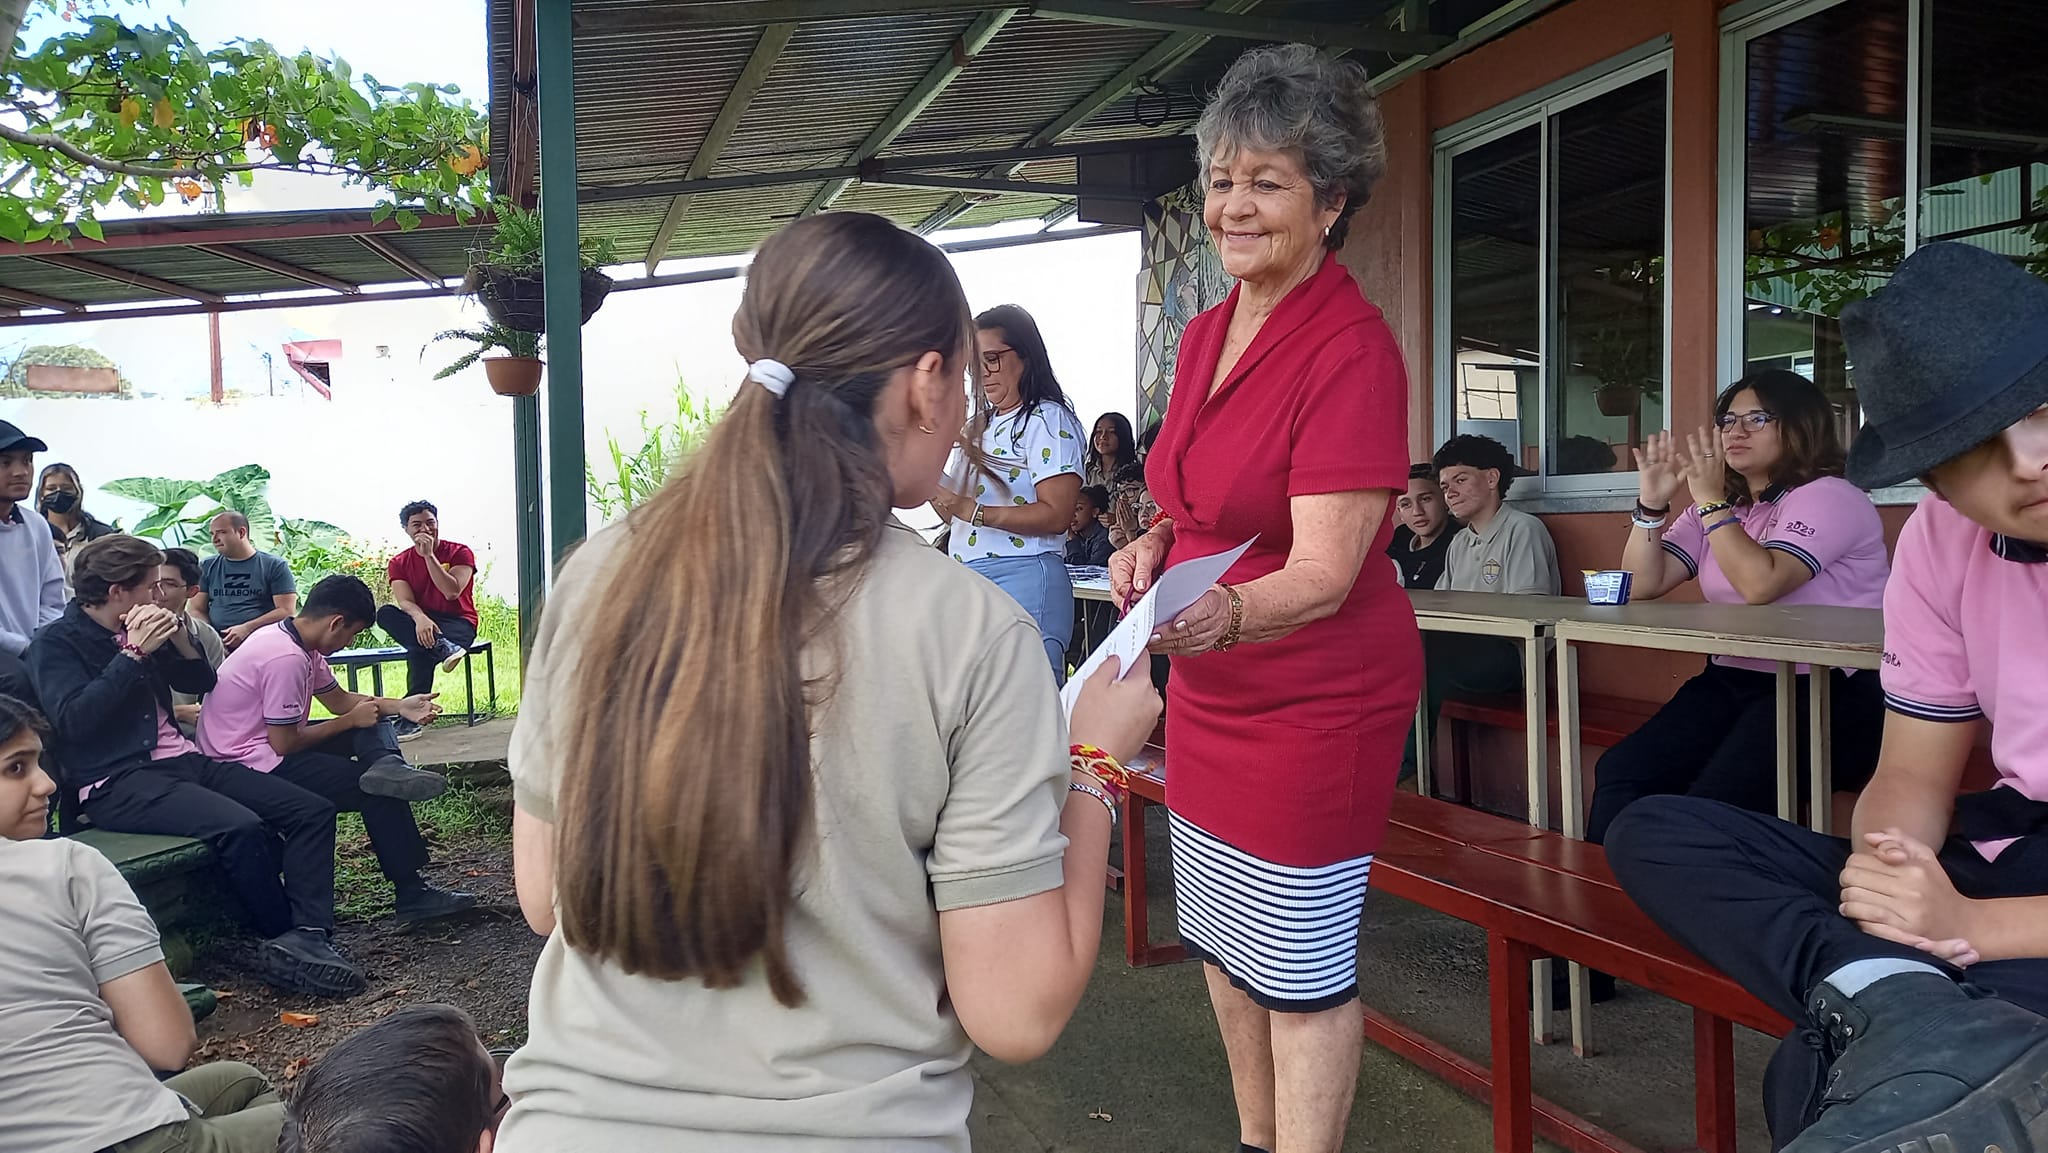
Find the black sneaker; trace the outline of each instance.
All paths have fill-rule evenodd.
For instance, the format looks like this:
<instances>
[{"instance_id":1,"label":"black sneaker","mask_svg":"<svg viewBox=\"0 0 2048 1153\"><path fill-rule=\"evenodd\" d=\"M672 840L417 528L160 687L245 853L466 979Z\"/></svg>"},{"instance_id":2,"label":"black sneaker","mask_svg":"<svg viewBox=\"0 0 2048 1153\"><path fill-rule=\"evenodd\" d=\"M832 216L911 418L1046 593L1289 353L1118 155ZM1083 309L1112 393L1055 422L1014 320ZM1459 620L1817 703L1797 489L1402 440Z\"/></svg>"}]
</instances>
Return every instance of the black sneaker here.
<instances>
[{"instance_id":1,"label":"black sneaker","mask_svg":"<svg viewBox=\"0 0 2048 1153\"><path fill-rule=\"evenodd\" d=\"M1928 972L1884 977L1851 999L1824 983L1807 999L1808 1012L1839 1054L1829 1071L1819 1117L1783 1153L1988 1153L2048 1153L2048 1018Z\"/></svg>"},{"instance_id":2,"label":"black sneaker","mask_svg":"<svg viewBox=\"0 0 2048 1153\"><path fill-rule=\"evenodd\" d=\"M425 732L425 727L409 719L402 717L397 717L391 723L396 739L401 742L406 742L417 738Z\"/></svg>"},{"instance_id":3,"label":"black sneaker","mask_svg":"<svg viewBox=\"0 0 2048 1153\"><path fill-rule=\"evenodd\" d=\"M401 927L411 927L458 916L477 908L477 898L471 894L441 889L422 881L397 890L394 918Z\"/></svg>"},{"instance_id":4,"label":"black sneaker","mask_svg":"<svg viewBox=\"0 0 2048 1153\"><path fill-rule=\"evenodd\" d=\"M363 973L332 946L326 931L312 928L296 928L263 943L259 950L259 962L268 983L283 991L333 998L353 996L368 987Z\"/></svg>"},{"instance_id":5,"label":"black sneaker","mask_svg":"<svg viewBox=\"0 0 2048 1153\"><path fill-rule=\"evenodd\" d=\"M461 663L466 652L463 646L458 645L444 637L437 642L433 655L440 661L440 666L443 671L451 671Z\"/></svg>"},{"instance_id":6,"label":"black sneaker","mask_svg":"<svg viewBox=\"0 0 2048 1153\"><path fill-rule=\"evenodd\" d=\"M448 779L441 774L416 768L397 755L386 754L375 761L359 778L358 787L365 794L413 802L431 799L444 793L448 786Z\"/></svg>"}]
</instances>

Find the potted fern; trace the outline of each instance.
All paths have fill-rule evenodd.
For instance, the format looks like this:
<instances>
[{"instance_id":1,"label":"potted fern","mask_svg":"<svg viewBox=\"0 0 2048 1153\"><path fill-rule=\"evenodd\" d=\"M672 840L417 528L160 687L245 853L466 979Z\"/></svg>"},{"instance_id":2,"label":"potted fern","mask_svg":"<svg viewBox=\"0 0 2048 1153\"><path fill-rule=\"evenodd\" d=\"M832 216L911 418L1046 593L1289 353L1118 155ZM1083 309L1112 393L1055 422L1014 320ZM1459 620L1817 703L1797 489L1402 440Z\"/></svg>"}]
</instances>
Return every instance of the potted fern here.
<instances>
[{"instance_id":1,"label":"potted fern","mask_svg":"<svg viewBox=\"0 0 2048 1153\"><path fill-rule=\"evenodd\" d=\"M501 199L496 206L497 223L486 248L474 254L463 290L477 298L496 325L531 333L545 332L545 295L542 276L543 227L540 214ZM617 241L606 234L582 236L579 254L582 321L587 322L601 306L614 282L600 268L617 262Z\"/></svg>"},{"instance_id":2,"label":"potted fern","mask_svg":"<svg viewBox=\"0 0 2048 1153\"><path fill-rule=\"evenodd\" d=\"M433 337L428 344L449 340L467 341L474 346L435 374L434 380L445 379L481 361L489 384L495 393L506 396L530 396L537 393L544 365L540 358L542 339L540 334L493 322L478 328L447 330ZM494 351L503 352L500 356L486 355Z\"/></svg>"}]
</instances>

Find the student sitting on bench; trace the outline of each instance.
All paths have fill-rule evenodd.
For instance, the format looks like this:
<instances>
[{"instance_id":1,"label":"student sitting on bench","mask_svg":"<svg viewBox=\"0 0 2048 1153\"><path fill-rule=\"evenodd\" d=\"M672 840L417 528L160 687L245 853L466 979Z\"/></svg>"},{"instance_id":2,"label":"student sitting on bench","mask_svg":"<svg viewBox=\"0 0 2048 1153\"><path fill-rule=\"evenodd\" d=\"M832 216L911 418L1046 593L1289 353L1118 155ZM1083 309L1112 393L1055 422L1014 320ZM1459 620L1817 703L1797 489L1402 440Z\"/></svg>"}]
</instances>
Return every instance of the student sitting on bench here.
<instances>
[{"instance_id":1,"label":"student sitting on bench","mask_svg":"<svg viewBox=\"0 0 2048 1153\"><path fill-rule=\"evenodd\" d=\"M260 1072L242 1063L213 1063L182 1072L197 1044L191 1011L167 969L157 927L116 868L98 849L68 838L44 839L56 782L41 768L41 719L19 700L0 695L0 894L0 1075L0 1145L10 1150L125 1153L273 1153L284 1118L283 1107ZM159 1083L158 1072L177 1074Z\"/></svg>"},{"instance_id":2,"label":"student sitting on bench","mask_svg":"<svg viewBox=\"0 0 2048 1153\"><path fill-rule=\"evenodd\" d=\"M153 587L156 603L175 615L184 629L191 645L199 651L210 666L217 670L227 657L224 642L212 625L188 613L189 600L200 584L200 561L190 549L174 548L163 549L164 562ZM189 738L196 738L201 694L172 691L174 720L180 730Z\"/></svg>"},{"instance_id":3,"label":"student sitting on bench","mask_svg":"<svg viewBox=\"0 0 2048 1153\"><path fill-rule=\"evenodd\" d=\"M1448 513L1464 526L1451 536L1437 590L1487 593L1557 595L1561 586L1554 542L1540 518L1504 504L1517 469L1508 448L1489 437L1468 434L1454 437L1439 448L1432 461ZM1523 658L1517 642L1509 638L1430 632L1424 634L1426 723L1433 731L1443 702L1517 692L1523 688ZM1412 736L1402 766L1404 777L1415 772L1415 746Z\"/></svg>"},{"instance_id":4,"label":"student sitting on bench","mask_svg":"<svg viewBox=\"0 0 2048 1153\"><path fill-rule=\"evenodd\" d=\"M236 761L317 795L342 812L360 812L381 869L396 889L396 919L402 924L417 924L461 913L475 907L474 896L437 889L418 876L429 855L408 802L431 799L447 789L446 777L407 764L386 717L398 716L424 724L439 711L429 693L397 700L361 695L339 687L324 656L346 648L369 626L377 608L368 586L357 577L334 574L314 585L297 617L258 630L226 659L201 714L199 742L210 757ZM316 698L332 715L331 720L309 721L310 706Z\"/></svg>"},{"instance_id":5,"label":"student sitting on bench","mask_svg":"<svg viewBox=\"0 0 2048 1153\"><path fill-rule=\"evenodd\" d=\"M1607 857L1622 886L1665 931L1799 1026L1766 1070L1765 1106L1776 1145L1794 1153L1937 1150L2043 1153L2048 1147L2042 1085L2048 1074L2048 859L2048 286L1993 252L1954 243L1924 244L1871 299L1847 307L1841 318L1867 423L1848 456L1847 478L1866 489L1922 478L1930 489L1901 532L1885 597L1885 721L1880 758L1845 841L1704 797L1650 796L1631 804L1607 831ZM1998 788L1956 796L1981 719L1990 723Z\"/></svg>"},{"instance_id":6,"label":"student sitting on bench","mask_svg":"<svg viewBox=\"0 0 2048 1153\"><path fill-rule=\"evenodd\" d=\"M403 1007L339 1042L300 1076L290 1101L278 1153L491 1153L498 1121L507 1107L497 1062L480 1041L470 1016L450 1004L428 1004Z\"/></svg>"},{"instance_id":7,"label":"student sitting on bench","mask_svg":"<svg viewBox=\"0 0 2048 1153\"><path fill-rule=\"evenodd\" d=\"M478 615L473 601L477 563L470 547L440 538L437 507L422 500L410 503L400 510L401 523L414 546L390 558L387 568L392 602L378 610L377 623L399 645L407 650L407 695L418 695L432 691L436 669L453 670L478 635ZM411 719L400 717L395 723L399 739L408 739L422 730Z\"/></svg>"},{"instance_id":8,"label":"student sitting on bench","mask_svg":"<svg viewBox=\"0 0 2048 1153\"><path fill-rule=\"evenodd\" d=\"M40 629L28 651L29 672L52 725L65 789L75 790L86 818L106 831L193 837L206 843L264 941L256 960L267 981L282 989L328 996L349 996L363 987L363 974L333 948L334 808L304 789L245 766L207 757L172 723L172 690L203 694L215 687L215 674L170 611L156 604L153 588L164 559L155 545L120 533L87 543L73 556L76 597L58 619Z\"/></svg>"}]
</instances>

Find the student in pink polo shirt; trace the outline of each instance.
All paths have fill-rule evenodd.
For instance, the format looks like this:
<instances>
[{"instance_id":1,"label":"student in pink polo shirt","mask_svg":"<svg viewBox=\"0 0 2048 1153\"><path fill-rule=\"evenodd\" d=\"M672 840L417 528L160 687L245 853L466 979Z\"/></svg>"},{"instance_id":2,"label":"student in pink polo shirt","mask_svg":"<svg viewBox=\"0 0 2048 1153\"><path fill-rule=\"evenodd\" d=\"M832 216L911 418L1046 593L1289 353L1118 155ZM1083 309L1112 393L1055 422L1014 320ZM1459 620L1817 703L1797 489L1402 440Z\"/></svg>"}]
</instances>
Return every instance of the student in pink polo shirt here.
<instances>
[{"instance_id":1,"label":"student in pink polo shirt","mask_svg":"<svg viewBox=\"0 0 2048 1153\"><path fill-rule=\"evenodd\" d=\"M1714 427L1681 439L1675 434L1653 434L1636 455L1641 491L1621 561L1633 574L1632 599L1658 599L1694 578L1708 603L1811 605L1881 608L1889 566L1881 519L1866 494L1841 476L1845 458L1831 405L1815 384L1788 370L1765 370L1746 377L1720 394ZM1758 812L1774 811L1776 666L1768 661L1716 656L1649 720L1599 759L1586 836L1598 844L1623 808L1644 796L1677 793L1714 798ZM1839 788L1860 789L1876 765L1883 712L1882 694L1875 674L1830 671L1834 780ZM1811 676L1802 666L1796 690L1803 703ZM1682 490L1689 499L1674 520L1671 507Z\"/></svg>"},{"instance_id":2,"label":"student in pink polo shirt","mask_svg":"<svg viewBox=\"0 0 2048 1153\"><path fill-rule=\"evenodd\" d=\"M326 800L338 812L360 812L381 870L396 890L395 918L402 924L416 924L464 913L476 905L472 895L435 888L419 875L429 856L409 803L438 796L448 785L444 776L415 768L400 754L391 719L399 716L424 724L438 711L428 693L397 699L371 697L340 688L325 657L350 645L373 621L376 609L372 592L358 577L334 574L316 584L296 617L257 629L223 663L200 716L199 743L209 757L241 764L287 781ZM310 721L310 705L316 698L331 712L330 720Z\"/></svg>"},{"instance_id":3,"label":"student in pink polo shirt","mask_svg":"<svg viewBox=\"0 0 2048 1153\"><path fill-rule=\"evenodd\" d=\"M1667 932L1799 1025L1766 1070L1765 1105L1775 1144L1791 1153L1881 1153L1907 1149L2048 1152L2048 870L2048 285L1988 250L1942 242L1921 247L1876 296L1845 309L1842 319L1868 423L1848 456L1848 479L1871 489L1920 477L1931 490L1903 529L1885 598L1886 650L1881 676L1887 707L1879 765L1858 803L1851 838L1838 839L1702 797L1655 796L1633 803L1607 831L1607 856L1622 886ZM1996 787L1956 796L1981 723L1991 725Z\"/></svg>"}]
</instances>

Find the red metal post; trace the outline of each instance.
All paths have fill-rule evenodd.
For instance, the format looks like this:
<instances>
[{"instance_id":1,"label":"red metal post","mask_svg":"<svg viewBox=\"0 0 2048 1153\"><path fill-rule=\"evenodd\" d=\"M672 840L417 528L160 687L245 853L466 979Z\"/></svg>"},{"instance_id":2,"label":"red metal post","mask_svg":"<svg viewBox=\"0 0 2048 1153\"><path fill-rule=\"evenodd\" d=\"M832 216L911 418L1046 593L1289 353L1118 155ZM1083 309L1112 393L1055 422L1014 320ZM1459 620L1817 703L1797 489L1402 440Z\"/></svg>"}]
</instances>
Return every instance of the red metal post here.
<instances>
[{"instance_id":1,"label":"red metal post","mask_svg":"<svg viewBox=\"0 0 2048 1153\"><path fill-rule=\"evenodd\" d=\"M1491 1023L1492 1103L1495 1153L1531 1153L1533 1147L1531 1059L1528 1023L1531 1010L1529 970L1533 958L1532 949L1497 932L1488 933Z\"/></svg>"},{"instance_id":2,"label":"red metal post","mask_svg":"<svg viewBox=\"0 0 2048 1153\"><path fill-rule=\"evenodd\" d=\"M1736 1124L1735 1079L1732 1028L1729 1022L1701 1009L1694 1009L1694 1045L1696 1112L1696 1142L1702 1153L1736 1153Z\"/></svg>"},{"instance_id":3,"label":"red metal post","mask_svg":"<svg viewBox=\"0 0 2048 1153\"><path fill-rule=\"evenodd\" d=\"M217 405L224 402L223 359L220 325L220 315L216 312L208 312L210 382L210 393L212 402Z\"/></svg>"}]
</instances>

